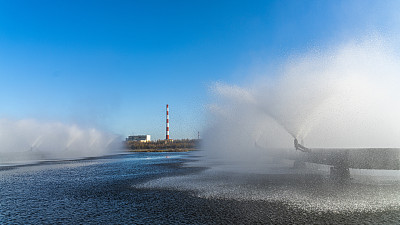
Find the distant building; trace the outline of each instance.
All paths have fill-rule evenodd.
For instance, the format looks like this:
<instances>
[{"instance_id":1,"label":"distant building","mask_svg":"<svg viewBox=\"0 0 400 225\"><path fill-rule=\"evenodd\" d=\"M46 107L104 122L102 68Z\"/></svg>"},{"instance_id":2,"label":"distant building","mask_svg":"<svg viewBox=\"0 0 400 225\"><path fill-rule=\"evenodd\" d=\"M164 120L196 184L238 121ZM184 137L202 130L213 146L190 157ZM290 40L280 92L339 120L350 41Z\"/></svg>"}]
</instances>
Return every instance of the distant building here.
<instances>
[{"instance_id":1,"label":"distant building","mask_svg":"<svg viewBox=\"0 0 400 225\"><path fill-rule=\"evenodd\" d=\"M151 141L151 136L149 135L135 135L133 136L128 136L128 138L126 138L126 141L134 141L143 142L147 142Z\"/></svg>"}]
</instances>

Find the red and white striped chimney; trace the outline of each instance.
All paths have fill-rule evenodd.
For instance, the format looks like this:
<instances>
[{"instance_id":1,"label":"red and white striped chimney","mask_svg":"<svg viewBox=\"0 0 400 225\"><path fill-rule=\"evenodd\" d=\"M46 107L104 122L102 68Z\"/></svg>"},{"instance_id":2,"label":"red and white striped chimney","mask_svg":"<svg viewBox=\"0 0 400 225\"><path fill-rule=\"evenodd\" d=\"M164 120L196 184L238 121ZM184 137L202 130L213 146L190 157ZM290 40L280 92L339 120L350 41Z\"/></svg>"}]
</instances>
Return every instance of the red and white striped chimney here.
<instances>
[{"instance_id":1,"label":"red and white striped chimney","mask_svg":"<svg viewBox=\"0 0 400 225\"><path fill-rule=\"evenodd\" d=\"M166 140L169 140L169 107L167 103L166 108Z\"/></svg>"}]
</instances>

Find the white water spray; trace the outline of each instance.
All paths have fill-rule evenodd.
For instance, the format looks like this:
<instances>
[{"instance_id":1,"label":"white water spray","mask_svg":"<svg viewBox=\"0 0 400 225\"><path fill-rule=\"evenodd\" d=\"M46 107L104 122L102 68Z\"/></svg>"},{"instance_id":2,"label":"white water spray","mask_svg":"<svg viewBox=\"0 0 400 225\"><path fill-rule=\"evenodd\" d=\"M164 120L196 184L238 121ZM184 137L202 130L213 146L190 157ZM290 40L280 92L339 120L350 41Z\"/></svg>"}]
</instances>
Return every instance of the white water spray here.
<instances>
[{"instance_id":1,"label":"white water spray","mask_svg":"<svg viewBox=\"0 0 400 225\"><path fill-rule=\"evenodd\" d=\"M271 74L266 72L265 76L256 78L253 85L245 87L234 86L217 83L212 88L216 94L217 101L210 106L211 125L204 137L204 149L207 153L225 158L233 158L237 159L256 158L269 152L261 152L254 148L255 141L267 149L288 148L293 148L293 137L304 141L309 147L335 147L339 148L354 147L400 147L400 87L400 57L396 52L394 47L381 39L376 38L357 42L353 42L333 48L324 52L313 52L294 58L281 66L278 73Z\"/></svg>"},{"instance_id":2,"label":"white water spray","mask_svg":"<svg viewBox=\"0 0 400 225\"><path fill-rule=\"evenodd\" d=\"M22 163L41 160L53 160L72 159L86 157L102 156L113 152L120 149L120 141L118 136L106 133L93 128L82 128L76 125L69 125L57 122L49 123L44 123L33 120L19 120L15 121L6 119L0 119L0 164L18 163Z\"/></svg>"},{"instance_id":3,"label":"white water spray","mask_svg":"<svg viewBox=\"0 0 400 225\"><path fill-rule=\"evenodd\" d=\"M400 58L390 46L380 41L366 41L340 46L324 53L311 53L295 59L284 65L278 74L268 74L255 80L255 85L242 87L217 83L212 89L216 95L216 102L210 106L210 126L203 136L203 152L207 156L191 164L205 166L209 169L197 174L159 178L136 186L136 188L161 188L190 191L200 198L270 201L278 201L303 210L340 212L378 212L383 210L399 208L399 198L393 195L399 187L399 171L353 170L356 174L348 184L337 184L326 178L329 167L312 165L307 169L292 169L293 162L275 156L286 151L295 152L293 138L303 139L309 147L375 147L400 147L400 62ZM255 143L264 146L257 149Z\"/></svg>"}]
</instances>

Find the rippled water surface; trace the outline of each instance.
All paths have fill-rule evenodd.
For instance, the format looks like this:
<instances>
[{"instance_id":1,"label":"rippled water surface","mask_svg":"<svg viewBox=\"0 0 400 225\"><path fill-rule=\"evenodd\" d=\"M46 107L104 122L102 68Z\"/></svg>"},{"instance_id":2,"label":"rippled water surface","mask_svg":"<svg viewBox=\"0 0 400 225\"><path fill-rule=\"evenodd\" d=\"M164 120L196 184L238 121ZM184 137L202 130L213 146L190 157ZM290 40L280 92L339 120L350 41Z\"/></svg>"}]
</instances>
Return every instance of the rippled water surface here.
<instances>
[{"instance_id":1,"label":"rippled water surface","mask_svg":"<svg viewBox=\"0 0 400 225\"><path fill-rule=\"evenodd\" d=\"M85 160L44 163L35 165L14 167L0 167L0 224L86 223L105 224L149 223L154 224L244 224L262 223L267 224L308 223L324 223L329 224L346 223L397 224L400 220L400 184L397 177L398 173L379 174L374 177L367 176L362 172L353 171L354 176L350 181L343 183L332 182L323 172L295 171L289 168L285 168L272 172L237 170L201 167L185 163L197 160L189 153L140 153Z\"/></svg>"}]
</instances>

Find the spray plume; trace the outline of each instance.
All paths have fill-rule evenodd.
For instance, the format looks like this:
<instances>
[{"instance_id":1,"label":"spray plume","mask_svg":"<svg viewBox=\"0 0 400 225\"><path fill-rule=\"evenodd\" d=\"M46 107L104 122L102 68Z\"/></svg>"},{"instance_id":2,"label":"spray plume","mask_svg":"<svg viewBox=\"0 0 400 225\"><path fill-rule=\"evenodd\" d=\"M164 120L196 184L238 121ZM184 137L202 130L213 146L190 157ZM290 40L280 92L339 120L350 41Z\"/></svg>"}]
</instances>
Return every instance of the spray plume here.
<instances>
[{"instance_id":1,"label":"spray plume","mask_svg":"<svg viewBox=\"0 0 400 225\"><path fill-rule=\"evenodd\" d=\"M117 136L103 132L93 128L88 129L82 128L76 125L68 125L56 122L52 123L45 123L34 120L19 120L15 121L6 119L0 119L0 164L33 161L41 160L68 159L98 156L109 154L120 148L119 144L120 142Z\"/></svg>"},{"instance_id":2,"label":"spray plume","mask_svg":"<svg viewBox=\"0 0 400 225\"><path fill-rule=\"evenodd\" d=\"M268 149L287 148L292 148L293 138L303 140L311 147L400 147L400 106L399 102L400 96L400 56L396 54L395 48L380 38L374 38L357 42L353 42L338 46L325 52L312 52L292 59L280 67L278 73L272 74L266 73L264 77L259 77L254 80L255 85L244 87L234 86L218 83L211 87L216 97L215 103L210 106L211 125L204 136L204 148L206 152L226 158L257 158L259 154L268 154L268 152L261 152L254 147L255 142Z\"/></svg>"}]
</instances>

